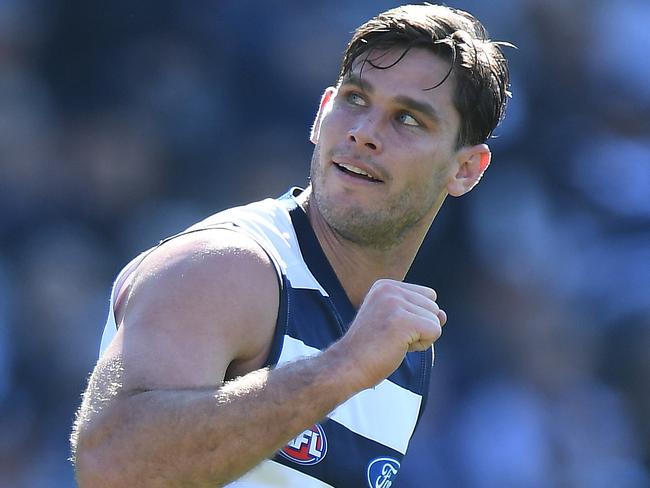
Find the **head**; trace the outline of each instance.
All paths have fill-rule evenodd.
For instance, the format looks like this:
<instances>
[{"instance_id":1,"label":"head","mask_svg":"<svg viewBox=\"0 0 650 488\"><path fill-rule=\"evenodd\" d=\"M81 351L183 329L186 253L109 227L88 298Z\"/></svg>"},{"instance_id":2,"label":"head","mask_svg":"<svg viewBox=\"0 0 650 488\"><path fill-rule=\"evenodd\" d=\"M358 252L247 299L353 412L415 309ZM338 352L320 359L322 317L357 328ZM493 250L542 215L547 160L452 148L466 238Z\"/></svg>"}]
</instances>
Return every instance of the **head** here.
<instances>
[{"instance_id":1,"label":"head","mask_svg":"<svg viewBox=\"0 0 650 488\"><path fill-rule=\"evenodd\" d=\"M503 116L508 92L508 68L499 44L489 40L483 26L468 13L446 7L431 5L409 5L387 11L365 23L356 30L345 52L336 86L325 90L312 132L312 141L316 146L312 160L311 179L316 206L330 227L346 238L366 245L389 246L398 243L414 228L427 229L447 194L459 197L475 186L490 162L490 153L486 141ZM350 172L368 173L371 178L361 179Z\"/></svg>"},{"instance_id":2,"label":"head","mask_svg":"<svg viewBox=\"0 0 650 488\"><path fill-rule=\"evenodd\" d=\"M509 96L509 72L507 62L502 51L502 46L512 46L507 43L491 41L485 28L477 19L467 12L445 6L424 4L426 5L408 5L389 10L368 21L357 29L347 47L341 65L338 82L351 72L355 61L370 52L397 49L404 53L414 48L424 48L449 63L449 72L435 85L427 89L432 90L450 79L454 83L453 101L461 120L457 140L457 147L485 143L505 114L506 103ZM389 65L379 64L378 68L387 69Z\"/></svg>"}]
</instances>

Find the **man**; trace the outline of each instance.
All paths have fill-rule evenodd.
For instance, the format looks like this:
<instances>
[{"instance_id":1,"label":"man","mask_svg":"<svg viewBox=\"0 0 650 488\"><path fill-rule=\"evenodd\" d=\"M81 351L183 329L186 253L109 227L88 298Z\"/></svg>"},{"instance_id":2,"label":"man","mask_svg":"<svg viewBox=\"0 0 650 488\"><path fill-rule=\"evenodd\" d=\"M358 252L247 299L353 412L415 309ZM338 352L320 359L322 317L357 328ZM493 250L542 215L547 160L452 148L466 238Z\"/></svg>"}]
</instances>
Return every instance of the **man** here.
<instances>
[{"instance_id":1,"label":"man","mask_svg":"<svg viewBox=\"0 0 650 488\"><path fill-rule=\"evenodd\" d=\"M102 343L102 353L85 393L72 440L80 487L214 487L327 487L391 486L424 405L432 360L432 347L446 321L433 289L402 282L446 195L461 196L477 183L491 160L486 140L502 117L508 92L508 69L499 45L488 40L483 27L467 13L441 6L405 6L385 12L357 29L346 52L337 85L325 90L311 134L315 147L307 190L293 189L286 196L220 212L136 258L118 275L111 298L111 311Z\"/></svg>"}]
</instances>

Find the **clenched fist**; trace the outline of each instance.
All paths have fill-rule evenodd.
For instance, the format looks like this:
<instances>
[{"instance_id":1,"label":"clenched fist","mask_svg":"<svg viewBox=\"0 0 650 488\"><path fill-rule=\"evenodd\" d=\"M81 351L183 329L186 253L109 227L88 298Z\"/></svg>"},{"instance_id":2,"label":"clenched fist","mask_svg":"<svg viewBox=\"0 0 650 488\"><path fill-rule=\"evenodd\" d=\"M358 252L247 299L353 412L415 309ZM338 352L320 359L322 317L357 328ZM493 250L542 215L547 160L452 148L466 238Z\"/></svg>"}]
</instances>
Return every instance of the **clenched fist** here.
<instances>
[{"instance_id":1,"label":"clenched fist","mask_svg":"<svg viewBox=\"0 0 650 488\"><path fill-rule=\"evenodd\" d=\"M382 279L375 282L367 294L355 318L345 336L332 347L339 349L352 364L350 373L354 375L359 389L366 389L374 386L387 377L398 368L407 352L426 350L441 336L441 330L447 319L446 313L437 306L437 294L432 288L386 279Z\"/></svg>"}]
</instances>

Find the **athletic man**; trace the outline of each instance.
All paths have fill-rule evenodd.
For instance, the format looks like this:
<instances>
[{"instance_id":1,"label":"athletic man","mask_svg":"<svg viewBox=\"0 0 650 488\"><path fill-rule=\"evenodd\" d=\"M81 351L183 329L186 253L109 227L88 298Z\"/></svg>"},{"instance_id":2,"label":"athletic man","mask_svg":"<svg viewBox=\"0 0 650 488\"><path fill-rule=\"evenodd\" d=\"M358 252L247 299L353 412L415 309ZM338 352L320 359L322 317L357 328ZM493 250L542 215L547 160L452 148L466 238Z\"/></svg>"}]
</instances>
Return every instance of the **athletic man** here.
<instances>
[{"instance_id":1,"label":"athletic man","mask_svg":"<svg viewBox=\"0 0 650 488\"><path fill-rule=\"evenodd\" d=\"M432 360L432 347L447 319L433 289L402 282L446 195L461 196L473 188L491 161L487 140L503 114L508 91L508 68L498 43L490 42L482 26L469 14L437 5L397 7L358 28L345 54L337 85L324 91L310 137L315 145L307 190L292 189L284 196L220 212L136 258L118 275L111 297L111 310L102 343L102 353L89 383L72 437L79 486L86 487L248 487L389 487L393 482L424 405Z\"/></svg>"}]
</instances>

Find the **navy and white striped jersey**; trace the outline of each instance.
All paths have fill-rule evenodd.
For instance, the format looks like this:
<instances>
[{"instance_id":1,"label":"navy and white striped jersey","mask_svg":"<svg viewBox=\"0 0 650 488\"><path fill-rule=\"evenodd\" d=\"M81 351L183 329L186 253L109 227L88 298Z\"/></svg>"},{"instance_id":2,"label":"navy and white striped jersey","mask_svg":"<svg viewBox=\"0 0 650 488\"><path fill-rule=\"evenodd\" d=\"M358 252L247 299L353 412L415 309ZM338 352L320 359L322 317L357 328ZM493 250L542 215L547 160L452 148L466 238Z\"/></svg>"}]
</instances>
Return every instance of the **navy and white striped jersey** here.
<instances>
[{"instance_id":1,"label":"navy and white striped jersey","mask_svg":"<svg viewBox=\"0 0 650 488\"><path fill-rule=\"evenodd\" d=\"M432 364L432 349L422 352L408 353L402 364L393 374L373 388L358 393L335 409L325 418L299 435L272 458L264 461L240 479L227 486L231 488L290 488L353 487L388 488L393 484L409 442L424 407ZM296 359L316 354L344 335L356 312L324 254L304 212L294 199L301 189L293 189L278 199L269 199L220 212L189 228L186 232L209 228L227 228L244 233L254 239L267 253L275 265L281 285L281 297L273 344L266 365L276 367ZM111 310L102 341L102 352L116 331L111 297ZM119 274L113 293L142 259L142 254Z\"/></svg>"}]
</instances>

